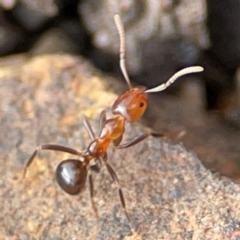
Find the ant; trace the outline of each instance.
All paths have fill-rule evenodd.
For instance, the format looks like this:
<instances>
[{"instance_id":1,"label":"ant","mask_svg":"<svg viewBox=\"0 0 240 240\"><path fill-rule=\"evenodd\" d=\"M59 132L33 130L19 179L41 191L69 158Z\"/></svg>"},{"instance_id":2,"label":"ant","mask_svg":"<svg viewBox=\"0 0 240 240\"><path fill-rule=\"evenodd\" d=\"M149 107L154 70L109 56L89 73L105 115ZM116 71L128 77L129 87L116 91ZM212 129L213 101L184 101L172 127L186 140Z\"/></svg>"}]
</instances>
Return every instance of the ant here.
<instances>
[{"instance_id":1,"label":"ant","mask_svg":"<svg viewBox=\"0 0 240 240\"><path fill-rule=\"evenodd\" d=\"M71 195L77 195L82 191L85 185L87 177L88 177L91 201L96 216L98 216L97 210L93 199L94 191L92 173L100 171L101 164L104 164L113 181L116 183L121 204L129 225L133 233L135 232L131 224L130 218L126 208L125 200L123 194L117 175L112 166L108 163L107 152L110 143L112 142L117 149L121 149L130 147L142 141L151 135L154 136L163 136L163 134L157 134L152 132L148 132L141 135L127 143L121 144L122 139L125 129L125 122L131 123L136 122L144 113L146 109L148 101L148 93L159 92L166 89L180 77L187 74L200 72L204 69L199 66L188 67L181 70L174 74L167 82L148 90L144 87L132 87L126 68L125 59L125 42L124 29L119 15L115 15L114 18L119 35L120 41L120 67L125 80L128 85L129 89L115 100L112 106L112 111L113 117L108 119L106 117L106 112L103 110L100 117L100 130L98 136L96 137L87 118L84 115L83 119L84 125L91 139L91 143L88 145L87 149L81 152L75 149L60 145L48 144L39 145L28 160L24 169L23 177L25 177L27 170L40 150L51 150L63 152L71 154L81 158L81 160L77 159L67 159L60 162L57 167L55 173L56 181L63 191Z\"/></svg>"}]
</instances>

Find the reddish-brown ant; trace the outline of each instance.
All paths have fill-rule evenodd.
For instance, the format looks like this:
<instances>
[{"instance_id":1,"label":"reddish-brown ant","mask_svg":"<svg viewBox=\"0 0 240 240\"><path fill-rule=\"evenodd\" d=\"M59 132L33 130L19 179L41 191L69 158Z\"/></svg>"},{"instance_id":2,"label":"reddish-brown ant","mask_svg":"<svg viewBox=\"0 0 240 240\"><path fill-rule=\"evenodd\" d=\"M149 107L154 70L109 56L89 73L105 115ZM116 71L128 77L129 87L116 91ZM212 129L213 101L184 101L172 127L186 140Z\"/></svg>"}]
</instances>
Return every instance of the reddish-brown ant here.
<instances>
[{"instance_id":1,"label":"reddish-brown ant","mask_svg":"<svg viewBox=\"0 0 240 240\"><path fill-rule=\"evenodd\" d=\"M60 162L56 169L56 179L60 187L67 193L73 195L79 194L84 187L87 177L88 177L90 189L90 194L93 208L97 216L97 210L93 201L93 187L92 172L100 171L100 163L103 163L106 167L111 177L118 187L118 192L122 207L124 211L131 229L133 233L134 231L131 225L130 219L126 208L123 194L117 175L107 160L107 150L111 141L117 149L127 148L140 142L149 136L155 133L150 132L141 135L129 142L124 144L120 144L125 130L125 122L132 123L138 121L145 111L148 102L147 95L152 92L159 92L164 90L180 77L184 75L203 71L203 68L199 66L185 68L176 73L166 82L152 89L147 90L143 87L132 87L125 66L125 39L123 26L119 15L115 15L114 19L117 27L120 38L120 66L125 79L130 89L116 99L112 106L113 118L106 119L105 111L101 111L100 132L98 136L96 137L87 119L84 116L84 124L92 140L86 150L81 152L74 149L59 145L47 144L38 146L27 162L25 167L23 176L25 176L27 170L33 161L39 150L52 150L64 152L80 157L82 159L67 159Z\"/></svg>"}]
</instances>

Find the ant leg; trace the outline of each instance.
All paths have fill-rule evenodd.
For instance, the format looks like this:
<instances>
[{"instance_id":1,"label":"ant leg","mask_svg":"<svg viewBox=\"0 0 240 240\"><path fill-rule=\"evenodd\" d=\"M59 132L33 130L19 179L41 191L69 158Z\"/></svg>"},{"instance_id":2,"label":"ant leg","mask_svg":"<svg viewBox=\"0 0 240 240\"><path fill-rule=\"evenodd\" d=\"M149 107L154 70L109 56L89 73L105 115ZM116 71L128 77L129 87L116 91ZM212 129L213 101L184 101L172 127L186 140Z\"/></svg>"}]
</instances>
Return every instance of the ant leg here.
<instances>
[{"instance_id":1,"label":"ant leg","mask_svg":"<svg viewBox=\"0 0 240 240\"><path fill-rule=\"evenodd\" d=\"M126 143L116 146L118 149L121 149L130 147L142 141L151 135L151 136L156 137L164 137L165 135L166 134L158 133L148 132L146 133L145 133L139 136L127 143Z\"/></svg>"},{"instance_id":2,"label":"ant leg","mask_svg":"<svg viewBox=\"0 0 240 240\"><path fill-rule=\"evenodd\" d=\"M27 162L25 166L23 174L23 179L26 175L27 170L33 161L36 156L38 152L38 151L43 150L52 150L64 152L79 156L82 156L82 153L74 149L59 145L49 144L45 144L43 145L39 145L33 153Z\"/></svg>"},{"instance_id":3,"label":"ant leg","mask_svg":"<svg viewBox=\"0 0 240 240\"><path fill-rule=\"evenodd\" d=\"M90 195L92 206L94 210L96 217L99 218L97 209L93 198L94 194L94 189L93 185L92 172L93 171L99 172L100 170L99 166L97 165L93 165L92 167L91 165L89 176ZM88 117L83 116L83 122L88 133L91 139L93 140L95 139L95 135L91 127L90 123L87 118ZM105 120L105 111L102 111L100 119L100 126ZM106 158L104 155L104 159Z\"/></svg>"},{"instance_id":4,"label":"ant leg","mask_svg":"<svg viewBox=\"0 0 240 240\"><path fill-rule=\"evenodd\" d=\"M100 117L99 126L100 130L98 135L100 135L101 131L103 127L103 125L106 120L106 111L104 110L103 109L100 115Z\"/></svg>"},{"instance_id":5,"label":"ant leg","mask_svg":"<svg viewBox=\"0 0 240 240\"><path fill-rule=\"evenodd\" d=\"M86 129L92 141L93 140L95 139L95 135L93 131L89 121L87 117L83 115L83 122Z\"/></svg>"},{"instance_id":6,"label":"ant leg","mask_svg":"<svg viewBox=\"0 0 240 240\"><path fill-rule=\"evenodd\" d=\"M163 133L150 132L146 133L143 134L130 141L130 142L115 146L117 149L121 149L130 147L142 141L151 135L151 136L156 137L167 137L171 139L181 139L186 133L185 131L181 131L180 133L175 134Z\"/></svg>"},{"instance_id":7,"label":"ant leg","mask_svg":"<svg viewBox=\"0 0 240 240\"><path fill-rule=\"evenodd\" d=\"M124 197L123 192L121 188L120 183L117 176L115 172L108 162L106 161L104 161L105 165L106 166L109 173L115 183L117 184L119 197L120 199L123 210L127 218L129 226L133 234L134 232L135 234L135 231L133 227L132 226L129 215L127 211Z\"/></svg>"},{"instance_id":8,"label":"ant leg","mask_svg":"<svg viewBox=\"0 0 240 240\"><path fill-rule=\"evenodd\" d=\"M117 138L113 140L113 143L115 147L119 146L120 142L121 143L123 136L123 134Z\"/></svg>"},{"instance_id":9,"label":"ant leg","mask_svg":"<svg viewBox=\"0 0 240 240\"><path fill-rule=\"evenodd\" d=\"M93 183L92 174L91 170L90 170L88 178L89 178L90 195L91 201L91 203L95 214L97 219L98 218L99 218L98 212L93 198L94 196L94 187Z\"/></svg>"},{"instance_id":10,"label":"ant leg","mask_svg":"<svg viewBox=\"0 0 240 240\"><path fill-rule=\"evenodd\" d=\"M83 116L83 122L86 129L92 141L93 140L95 139L95 135L93 131L90 123L87 117L85 116ZM106 112L107 111L103 110L100 115L100 120L99 124L100 128L100 132L99 133L101 132L103 125L106 120Z\"/></svg>"}]
</instances>

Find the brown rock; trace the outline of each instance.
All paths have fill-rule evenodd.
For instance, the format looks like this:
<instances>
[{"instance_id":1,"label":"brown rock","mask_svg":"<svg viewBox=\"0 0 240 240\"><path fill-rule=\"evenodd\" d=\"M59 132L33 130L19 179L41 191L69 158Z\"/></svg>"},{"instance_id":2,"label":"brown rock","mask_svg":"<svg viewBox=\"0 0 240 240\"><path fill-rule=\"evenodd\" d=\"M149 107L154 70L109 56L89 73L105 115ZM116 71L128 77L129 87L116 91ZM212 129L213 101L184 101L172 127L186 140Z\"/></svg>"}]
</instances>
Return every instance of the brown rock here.
<instances>
[{"instance_id":1,"label":"brown rock","mask_svg":"<svg viewBox=\"0 0 240 240\"><path fill-rule=\"evenodd\" d=\"M51 143L62 144L82 150L89 144L90 140L81 121L82 114L89 115L95 131L98 131L98 117L101 110L110 106L116 96L106 90L108 86L100 73L83 60L64 55L45 55L26 60L16 66L0 67L0 97L1 101L0 116L1 125L0 142L1 167L0 172L0 194L3 201L0 202L0 210L3 214L0 218L0 239L26 239L30 238L49 239L137 239L129 235L130 231L120 205L115 186L111 186L111 180L104 167L100 174L94 175L95 199L99 212L99 222L95 219L87 188L80 196L74 197L66 195L56 184L54 178L54 169L62 159L66 159L68 155L51 151L40 153L29 170L26 178L20 181L24 164L39 143ZM240 206L239 186L231 181L214 176L207 170L203 166L194 154L187 151L179 144L173 144L165 140L154 138L150 138L130 149L122 150L109 149L109 161L117 172L124 192L129 212L134 226L138 226L139 238L151 240L164 239L237 239L239 234ZM139 134L145 130L141 126L136 125L126 128L126 138L130 138Z\"/></svg>"}]
</instances>

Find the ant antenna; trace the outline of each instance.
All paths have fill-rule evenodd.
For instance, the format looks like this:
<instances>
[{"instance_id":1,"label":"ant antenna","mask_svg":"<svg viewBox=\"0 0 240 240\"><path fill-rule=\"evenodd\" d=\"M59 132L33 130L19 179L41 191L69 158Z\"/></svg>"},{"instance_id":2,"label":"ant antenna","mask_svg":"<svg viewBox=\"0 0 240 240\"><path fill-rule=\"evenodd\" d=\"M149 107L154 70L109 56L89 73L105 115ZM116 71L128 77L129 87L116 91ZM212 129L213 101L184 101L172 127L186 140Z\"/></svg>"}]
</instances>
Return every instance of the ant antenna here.
<instances>
[{"instance_id":1,"label":"ant antenna","mask_svg":"<svg viewBox=\"0 0 240 240\"><path fill-rule=\"evenodd\" d=\"M199 66L191 66L193 67L188 67L181 70L175 73L167 82L160 85L156 87L145 91L145 93L149 93L158 92L165 90L167 88L172 84L180 77L184 75L186 75L192 73L202 72L204 70L203 67Z\"/></svg>"},{"instance_id":2,"label":"ant antenna","mask_svg":"<svg viewBox=\"0 0 240 240\"><path fill-rule=\"evenodd\" d=\"M114 19L118 32L120 40L120 67L126 82L127 82L129 89L133 88L132 87L128 74L126 68L126 64L125 53L126 49L125 44L125 34L122 22L120 17L117 13L114 17Z\"/></svg>"}]
</instances>

